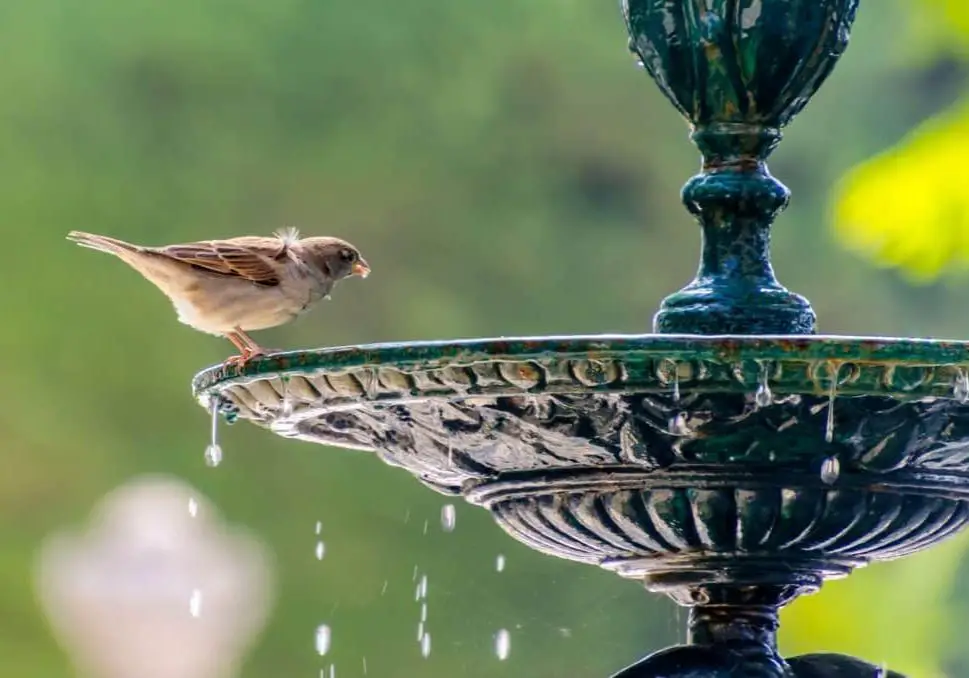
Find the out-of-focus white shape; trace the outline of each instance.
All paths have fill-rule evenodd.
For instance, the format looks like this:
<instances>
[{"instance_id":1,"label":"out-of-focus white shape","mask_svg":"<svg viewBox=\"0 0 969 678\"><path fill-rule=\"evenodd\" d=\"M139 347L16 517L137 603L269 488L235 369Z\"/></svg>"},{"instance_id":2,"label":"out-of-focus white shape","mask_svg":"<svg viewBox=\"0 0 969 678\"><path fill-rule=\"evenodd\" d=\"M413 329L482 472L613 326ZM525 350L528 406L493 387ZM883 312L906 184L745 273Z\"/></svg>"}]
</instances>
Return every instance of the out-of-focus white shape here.
<instances>
[{"instance_id":1,"label":"out-of-focus white shape","mask_svg":"<svg viewBox=\"0 0 969 678\"><path fill-rule=\"evenodd\" d=\"M266 622L273 597L269 554L260 541L237 529L228 529L212 506L194 489L175 479L152 476L131 481L107 495L98 506L86 531L55 534L43 546L38 563L37 592L57 638L69 653L81 674L105 678L230 678L237 673L240 660ZM184 509L191 502L200 509L192 514Z\"/></svg>"}]
</instances>

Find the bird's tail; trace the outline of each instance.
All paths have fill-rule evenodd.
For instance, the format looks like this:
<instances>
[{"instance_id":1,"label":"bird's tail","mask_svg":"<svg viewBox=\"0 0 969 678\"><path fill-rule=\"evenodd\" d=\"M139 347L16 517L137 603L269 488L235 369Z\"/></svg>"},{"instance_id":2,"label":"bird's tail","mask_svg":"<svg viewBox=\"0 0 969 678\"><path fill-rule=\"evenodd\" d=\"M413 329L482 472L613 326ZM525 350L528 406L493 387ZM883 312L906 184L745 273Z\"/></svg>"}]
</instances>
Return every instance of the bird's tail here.
<instances>
[{"instance_id":1,"label":"bird's tail","mask_svg":"<svg viewBox=\"0 0 969 678\"><path fill-rule=\"evenodd\" d=\"M67 239L83 247L92 249L117 255L121 255L125 253L136 252L140 251L142 248L124 241L106 236L88 233L80 231L72 231L67 234Z\"/></svg>"}]
</instances>

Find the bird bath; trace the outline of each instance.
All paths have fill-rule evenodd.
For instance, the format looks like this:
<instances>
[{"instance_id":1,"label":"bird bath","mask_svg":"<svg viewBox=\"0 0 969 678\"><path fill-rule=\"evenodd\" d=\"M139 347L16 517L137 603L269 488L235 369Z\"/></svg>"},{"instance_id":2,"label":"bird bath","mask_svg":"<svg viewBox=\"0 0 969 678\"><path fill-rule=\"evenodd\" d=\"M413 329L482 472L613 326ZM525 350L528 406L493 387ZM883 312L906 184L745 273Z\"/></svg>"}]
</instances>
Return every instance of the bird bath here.
<instances>
[{"instance_id":1,"label":"bird bath","mask_svg":"<svg viewBox=\"0 0 969 678\"><path fill-rule=\"evenodd\" d=\"M808 301L782 287L774 277L768 250L771 221L788 204L789 192L765 167L783 127L805 106L846 48L858 0L626 0L622 6L633 53L692 127L704 166L683 190L684 203L701 225L704 243L696 280L665 300L655 320L655 334L518 338L366 345L279 353L236 366L214 366L195 377L195 396L218 415L249 420L283 436L374 453L385 462L406 469L427 486L487 508L510 536L543 553L606 568L690 607L688 643L652 654L614 678L745 676L898 676L871 664L835 653L782 658L775 643L780 607L861 565L914 553L955 533L969 522L969 342L816 335L816 318Z\"/></svg>"}]
</instances>

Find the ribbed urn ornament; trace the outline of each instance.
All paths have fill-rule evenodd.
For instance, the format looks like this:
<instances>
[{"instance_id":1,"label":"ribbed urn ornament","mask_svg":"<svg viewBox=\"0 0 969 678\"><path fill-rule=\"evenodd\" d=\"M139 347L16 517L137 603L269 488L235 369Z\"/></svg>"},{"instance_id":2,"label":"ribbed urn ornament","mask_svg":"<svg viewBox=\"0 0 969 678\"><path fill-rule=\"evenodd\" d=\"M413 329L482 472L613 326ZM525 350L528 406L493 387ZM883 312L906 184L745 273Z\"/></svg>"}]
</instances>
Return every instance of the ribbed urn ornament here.
<instances>
[{"instance_id":1,"label":"ribbed urn ornament","mask_svg":"<svg viewBox=\"0 0 969 678\"><path fill-rule=\"evenodd\" d=\"M107 496L98 508L88 529L80 532L64 532L51 537L41 551L37 576L37 591L53 630L81 675L102 678L232 678L237 675L241 658L265 623L272 598L272 583L268 555L261 543L237 529L227 530L212 505L193 489L177 480L161 477L145 477L130 481Z\"/></svg>"}]
</instances>

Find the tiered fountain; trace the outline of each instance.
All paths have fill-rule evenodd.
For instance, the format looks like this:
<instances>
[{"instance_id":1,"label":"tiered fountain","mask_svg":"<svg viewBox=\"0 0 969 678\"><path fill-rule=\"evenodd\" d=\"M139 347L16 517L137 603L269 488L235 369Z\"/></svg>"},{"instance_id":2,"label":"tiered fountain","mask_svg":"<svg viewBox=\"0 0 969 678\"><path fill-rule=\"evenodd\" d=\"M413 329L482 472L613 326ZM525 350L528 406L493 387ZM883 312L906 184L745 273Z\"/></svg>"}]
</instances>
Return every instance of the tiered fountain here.
<instances>
[{"instance_id":1,"label":"tiered fountain","mask_svg":"<svg viewBox=\"0 0 969 678\"><path fill-rule=\"evenodd\" d=\"M789 190L769 174L765 162L787 124L807 103L845 50L859 0L626 0L623 9L633 53L688 122L703 159L702 171L683 188L683 201L703 228L702 258L696 280L664 301L651 335L551 337L355 346L276 354L253 361L243 369L219 365L198 375L193 386L200 403L228 416L246 418L283 436L374 452L387 463L405 468L433 489L484 506L511 536L544 553L607 568L691 607L688 644L657 652L617 674L616 678L898 676L865 662L833 653L783 659L776 649L778 610L794 598L871 561L896 558L939 543L969 522L969 344L926 340L819 336L810 303L777 283L768 253L771 222L789 200Z\"/></svg>"}]
</instances>

